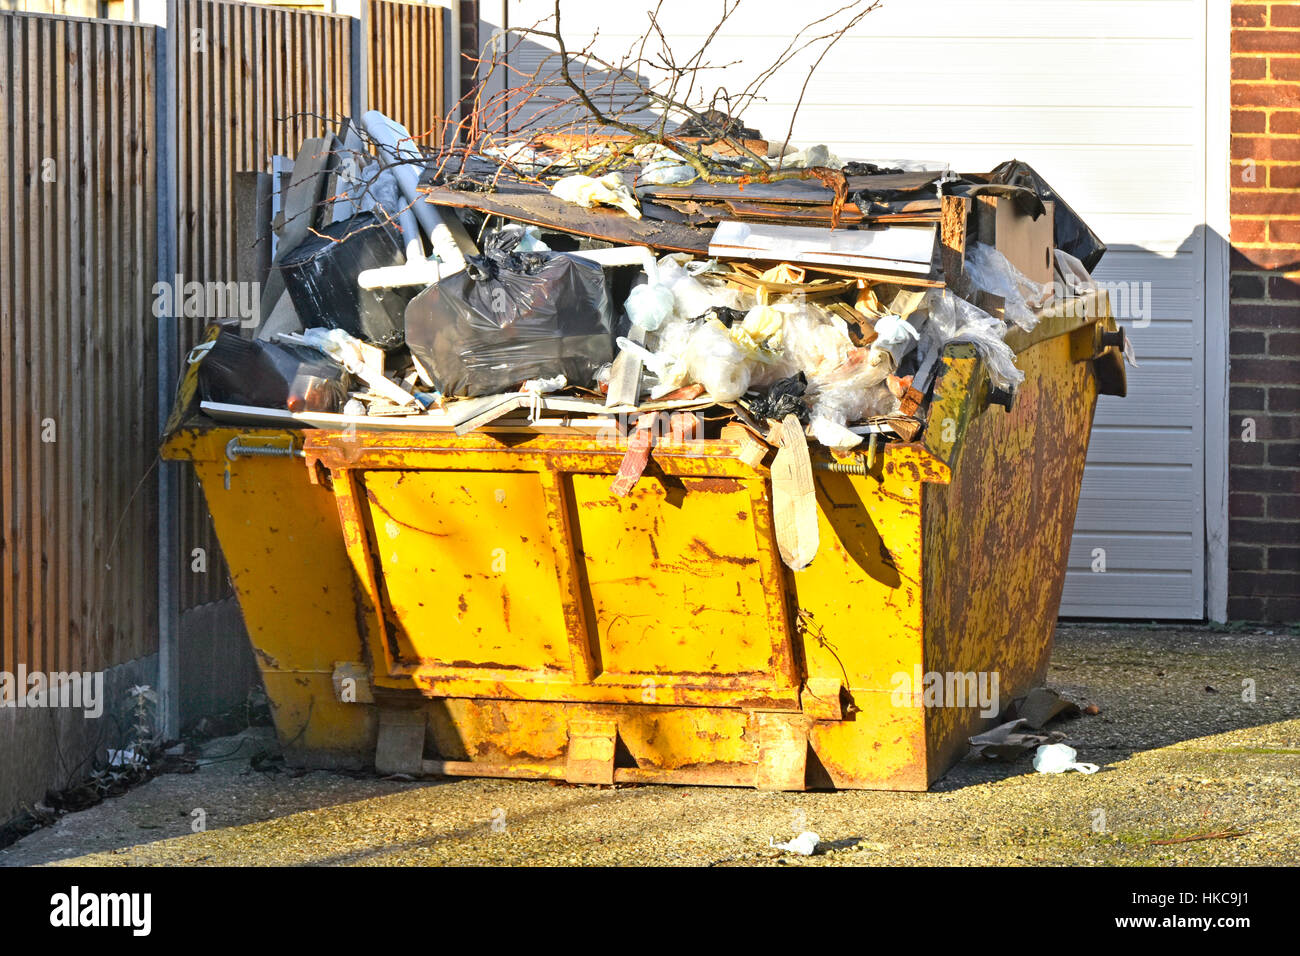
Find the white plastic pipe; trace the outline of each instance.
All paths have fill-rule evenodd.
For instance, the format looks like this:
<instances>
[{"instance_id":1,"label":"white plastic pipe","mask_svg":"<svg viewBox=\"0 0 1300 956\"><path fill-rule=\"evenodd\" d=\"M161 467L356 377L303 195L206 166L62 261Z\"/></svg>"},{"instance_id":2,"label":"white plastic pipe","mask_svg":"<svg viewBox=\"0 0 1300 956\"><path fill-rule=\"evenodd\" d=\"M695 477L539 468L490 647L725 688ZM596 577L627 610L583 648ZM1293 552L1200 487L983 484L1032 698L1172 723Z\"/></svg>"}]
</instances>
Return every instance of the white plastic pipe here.
<instances>
[{"instance_id":1,"label":"white plastic pipe","mask_svg":"<svg viewBox=\"0 0 1300 956\"><path fill-rule=\"evenodd\" d=\"M642 265L651 284L656 283L658 279L658 265L657 260L650 248L643 246L618 246L613 248L593 250L578 250L567 254L590 260L603 266Z\"/></svg>"},{"instance_id":2,"label":"white plastic pipe","mask_svg":"<svg viewBox=\"0 0 1300 956\"><path fill-rule=\"evenodd\" d=\"M424 254L423 241L415 215L409 207L402 209L398 217L398 223L405 241L406 261L403 265L364 270L358 275L358 283L361 288L371 290L417 285L425 286L439 282L444 271L437 260L428 259Z\"/></svg>"},{"instance_id":3,"label":"white plastic pipe","mask_svg":"<svg viewBox=\"0 0 1300 956\"><path fill-rule=\"evenodd\" d=\"M389 166L398 183L399 189L431 243L434 253L443 265L443 276L461 271L465 268L465 255L476 253L473 241L454 214L445 217L437 207L427 202L417 191L419 174L412 162L420 160L420 154L412 144L409 131L380 112L372 110L365 113L362 119L366 129L379 148L381 157Z\"/></svg>"}]
</instances>

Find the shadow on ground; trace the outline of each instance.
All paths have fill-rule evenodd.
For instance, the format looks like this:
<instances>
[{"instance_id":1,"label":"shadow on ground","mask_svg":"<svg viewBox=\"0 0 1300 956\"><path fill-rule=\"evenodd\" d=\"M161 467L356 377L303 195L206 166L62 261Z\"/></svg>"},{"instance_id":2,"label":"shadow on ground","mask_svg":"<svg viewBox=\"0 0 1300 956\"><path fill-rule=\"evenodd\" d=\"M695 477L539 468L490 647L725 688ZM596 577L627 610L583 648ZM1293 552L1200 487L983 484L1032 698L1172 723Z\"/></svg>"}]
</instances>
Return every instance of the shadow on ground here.
<instances>
[{"instance_id":1,"label":"shadow on ground","mask_svg":"<svg viewBox=\"0 0 1300 956\"><path fill-rule=\"evenodd\" d=\"M253 772L248 759L268 742L258 737L211 742L208 756L225 755L195 774L162 776L121 797L64 818L0 853L0 865L202 865L685 864L689 865L1300 864L1300 635L1293 629L1242 631L1189 628L1066 625L1059 629L1048 684L1097 703L1100 714L1056 723L1083 760L1103 766L1099 774L1038 775L1027 758L1008 764L966 758L926 794L870 792L766 793L742 789L650 786L603 788L508 780L395 780L318 771L299 776ZM824 841L818 855L798 858L768 845L813 829ZM199 809L207 830L192 832Z\"/></svg>"}]
</instances>

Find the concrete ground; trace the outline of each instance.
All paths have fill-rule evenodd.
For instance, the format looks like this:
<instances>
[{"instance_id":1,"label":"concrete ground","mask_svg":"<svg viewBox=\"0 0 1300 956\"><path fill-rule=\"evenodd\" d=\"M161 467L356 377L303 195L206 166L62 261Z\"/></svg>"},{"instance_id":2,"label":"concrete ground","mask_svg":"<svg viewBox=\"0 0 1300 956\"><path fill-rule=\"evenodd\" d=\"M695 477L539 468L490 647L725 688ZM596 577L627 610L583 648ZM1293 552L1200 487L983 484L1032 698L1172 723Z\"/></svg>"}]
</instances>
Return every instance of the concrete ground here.
<instances>
[{"instance_id":1,"label":"concrete ground","mask_svg":"<svg viewBox=\"0 0 1300 956\"><path fill-rule=\"evenodd\" d=\"M1300 630L1066 626L1060 628L1048 684L1095 700L1102 712L1058 723L1083 760L1102 765L1099 774L1036 775L1028 757L1007 765L967 757L927 794L871 792L767 793L737 789L653 786L602 788L540 782L489 780L390 780L317 771L298 776L252 771L249 759L275 745L266 729L208 743L199 773L162 775L120 797L63 818L0 853L0 865L522 864L851 865L907 864L1300 865ZM804 859L768 847L769 837L785 841L806 828L821 834L822 851ZM1242 700L1246 680L1254 683L1255 701ZM191 832L199 809L207 830Z\"/></svg>"}]
</instances>

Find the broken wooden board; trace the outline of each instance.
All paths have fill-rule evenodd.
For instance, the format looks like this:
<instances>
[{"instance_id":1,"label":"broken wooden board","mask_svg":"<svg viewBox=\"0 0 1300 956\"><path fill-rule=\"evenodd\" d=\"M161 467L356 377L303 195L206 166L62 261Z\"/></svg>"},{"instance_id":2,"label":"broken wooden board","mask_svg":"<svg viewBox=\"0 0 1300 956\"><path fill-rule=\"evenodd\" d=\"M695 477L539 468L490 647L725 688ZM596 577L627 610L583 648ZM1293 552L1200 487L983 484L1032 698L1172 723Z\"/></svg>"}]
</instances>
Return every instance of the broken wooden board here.
<instances>
[{"instance_id":1,"label":"broken wooden board","mask_svg":"<svg viewBox=\"0 0 1300 956\"><path fill-rule=\"evenodd\" d=\"M926 288L942 288L945 284L944 280L933 275L925 276L897 273L876 269L861 269L818 264L808 266L808 271L831 276L840 276L864 279L876 282Z\"/></svg>"},{"instance_id":2,"label":"broken wooden board","mask_svg":"<svg viewBox=\"0 0 1300 956\"><path fill-rule=\"evenodd\" d=\"M912 274L929 275L932 269L937 232L935 225L898 226L877 230L829 230L813 227L728 221L719 224L708 247L709 255L722 258L742 258L829 265L841 267L888 269Z\"/></svg>"},{"instance_id":3,"label":"broken wooden board","mask_svg":"<svg viewBox=\"0 0 1300 956\"><path fill-rule=\"evenodd\" d=\"M964 261L966 250L970 203L969 198L958 196L944 196L942 202L940 233L941 249L941 264L946 285L956 294L964 298L969 292L969 281L964 272Z\"/></svg>"},{"instance_id":4,"label":"broken wooden board","mask_svg":"<svg viewBox=\"0 0 1300 956\"><path fill-rule=\"evenodd\" d=\"M744 425L735 422L724 425L720 432L721 440L736 442L739 447L736 454L737 459L754 468L759 468L770 450L769 446L755 435L752 430Z\"/></svg>"},{"instance_id":5,"label":"broken wooden board","mask_svg":"<svg viewBox=\"0 0 1300 956\"><path fill-rule=\"evenodd\" d=\"M650 451L655 439L655 425L658 419L658 412L641 415L628 441L627 449L618 472L610 486L611 493L619 497L625 497L630 494L642 475L649 462Z\"/></svg>"},{"instance_id":6,"label":"broken wooden board","mask_svg":"<svg viewBox=\"0 0 1300 956\"><path fill-rule=\"evenodd\" d=\"M803 427L792 413L781 422L778 451L771 467L773 502L773 519L779 553L784 563L794 571L801 571L810 565L819 547L818 512L812 468Z\"/></svg>"},{"instance_id":7,"label":"broken wooden board","mask_svg":"<svg viewBox=\"0 0 1300 956\"><path fill-rule=\"evenodd\" d=\"M807 222L830 227L835 217L830 204L803 205L750 201L726 200L722 206L720 218L776 222ZM864 217L862 210L854 203L846 203L839 212L838 221L842 224L858 224Z\"/></svg>"},{"instance_id":8,"label":"broken wooden board","mask_svg":"<svg viewBox=\"0 0 1300 956\"><path fill-rule=\"evenodd\" d=\"M587 209L556 198L543 188L515 182L502 181L494 192L486 193L455 190L442 186L420 186L427 200L434 205L474 209L536 226L621 244L645 245L658 250L706 255L712 230L679 223L644 218L635 220L622 211L605 208Z\"/></svg>"},{"instance_id":9,"label":"broken wooden board","mask_svg":"<svg viewBox=\"0 0 1300 956\"><path fill-rule=\"evenodd\" d=\"M855 286L855 279L818 279L802 282L788 282L770 281L738 267L745 264L732 263L733 269L732 273L721 276L726 282L758 297L760 303L768 301L772 298L787 295L798 295L810 301L817 301L842 295Z\"/></svg>"},{"instance_id":10,"label":"broken wooden board","mask_svg":"<svg viewBox=\"0 0 1300 956\"><path fill-rule=\"evenodd\" d=\"M844 320L849 325L849 332L855 346L860 347L869 346L878 336L875 330L873 319L844 302L831 302L824 306L828 311Z\"/></svg>"},{"instance_id":11,"label":"broken wooden board","mask_svg":"<svg viewBox=\"0 0 1300 956\"><path fill-rule=\"evenodd\" d=\"M630 134L610 133L545 133L537 135L527 142L530 146L574 152L596 146L631 142L633 138ZM709 155L728 156L743 155L731 142L723 141L706 142L701 151ZM737 140L745 150L762 157L767 155L769 144L761 139ZM684 143L697 144L705 141L703 137L683 136L671 136L671 139Z\"/></svg>"},{"instance_id":12,"label":"broken wooden board","mask_svg":"<svg viewBox=\"0 0 1300 956\"><path fill-rule=\"evenodd\" d=\"M811 177L782 179L766 183L756 178L747 182L697 183L670 185L641 184L636 190L638 197L649 196L657 200L694 200L704 202L722 202L727 200L808 205L830 205L835 199L835 191L817 179ZM847 176L847 193L912 192L926 187L942 176L938 171Z\"/></svg>"}]
</instances>

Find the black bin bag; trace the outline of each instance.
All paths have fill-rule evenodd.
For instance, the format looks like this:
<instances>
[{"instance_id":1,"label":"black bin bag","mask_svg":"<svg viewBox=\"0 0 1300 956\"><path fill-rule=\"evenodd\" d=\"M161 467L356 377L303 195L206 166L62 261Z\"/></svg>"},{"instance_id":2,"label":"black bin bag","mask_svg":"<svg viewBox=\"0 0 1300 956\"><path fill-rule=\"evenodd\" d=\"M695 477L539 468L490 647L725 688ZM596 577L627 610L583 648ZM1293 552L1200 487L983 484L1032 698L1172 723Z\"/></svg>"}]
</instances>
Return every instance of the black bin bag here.
<instances>
[{"instance_id":1,"label":"black bin bag","mask_svg":"<svg viewBox=\"0 0 1300 956\"><path fill-rule=\"evenodd\" d=\"M559 252L514 252L520 234L498 233L489 236L482 256L469 257L467 270L426 289L410 302L405 313L406 341L413 357L445 395L470 397L508 392L526 380L564 375L570 384L590 386L598 369L613 359L612 314L602 268L593 262Z\"/></svg>"},{"instance_id":2,"label":"black bin bag","mask_svg":"<svg viewBox=\"0 0 1300 956\"><path fill-rule=\"evenodd\" d=\"M406 260L399 240L401 232L372 212L366 212L318 230L323 236L311 235L283 258L279 266L297 314L305 327L337 328L388 351L403 345L403 312L418 287L374 290L362 290L356 281L362 270L401 265Z\"/></svg>"},{"instance_id":3,"label":"black bin bag","mask_svg":"<svg viewBox=\"0 0 1300 956\"><path fill-rule=\"evenodd\" d=\"M1090 272L1094 270L1106 251L1106 246L1078 215L1031 166L1021 161L1011 160L998 165L989 175L990 182L1032 189L1040 199L1055 202L1054 225L1054 246L1078 258Z\"/></svg>"},{"instance_id":4,"label":"black bin bag","mask_svg":"<svg viewBox=\"0 0 1300 956\"><path fill-rule=\"evenodd\" d=\"M223 330L201 357L198 370L198 389L203 401L305 412L338 412L347 400L350 377L345 368L311 347L248 340L233 332Z\"/></svg>"}]
</instances>

